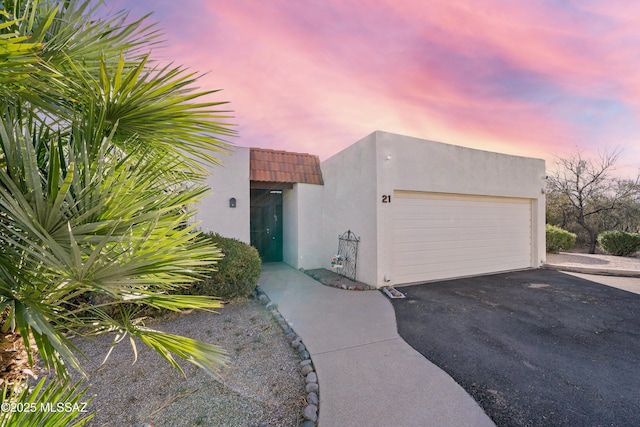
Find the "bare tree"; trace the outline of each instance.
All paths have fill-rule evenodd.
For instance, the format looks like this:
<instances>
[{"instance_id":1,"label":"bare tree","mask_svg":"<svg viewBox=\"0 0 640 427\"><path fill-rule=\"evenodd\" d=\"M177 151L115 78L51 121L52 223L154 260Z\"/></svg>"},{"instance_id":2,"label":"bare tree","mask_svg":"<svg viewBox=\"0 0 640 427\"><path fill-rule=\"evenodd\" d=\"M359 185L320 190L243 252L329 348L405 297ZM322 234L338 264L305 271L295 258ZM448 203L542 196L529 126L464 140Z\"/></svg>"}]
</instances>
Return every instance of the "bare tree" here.
<instances>
[{"instance_id":1,"label":"bare tree","mask_svg":"<svg viewBox=\"0 0 640 427\"><path fill-rule=\"evenodd\" d=\"M605 224L611 224L617 210L627 206L630 201L636 200L640 187L640 176L632 180L622 180L612 175L621 153L621 150L606 150L595 158L585 158L580 151L567 158L557 158L556 170L549 178L550 194L549 200L558 202L554 209L561 212L564 218L574 220L587 233L589 242L589 253L595 253L597 239L599 232L604 231Z\"/></svg>"}]
</instances>

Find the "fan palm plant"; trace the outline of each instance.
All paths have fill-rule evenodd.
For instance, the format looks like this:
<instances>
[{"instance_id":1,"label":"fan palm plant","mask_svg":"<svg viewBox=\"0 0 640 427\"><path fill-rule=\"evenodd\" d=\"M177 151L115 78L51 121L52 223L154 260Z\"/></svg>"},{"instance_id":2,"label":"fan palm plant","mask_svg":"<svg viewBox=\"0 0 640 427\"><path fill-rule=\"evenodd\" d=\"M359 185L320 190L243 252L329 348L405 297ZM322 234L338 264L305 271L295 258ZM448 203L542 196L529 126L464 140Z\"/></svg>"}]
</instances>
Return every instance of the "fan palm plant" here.
<instances>
[{"instance_id":1,"label":"fan palm plant","mask_svg":"<svg viewBox=\"0 0 640 427\"><path fill-rule=\"evenodd\" d=\"M21 386L21 384L15 384L11 390L6 383L0 392L4 408L0 413L0 427L40 426L53 427L82 427L93 418L93 414L89 414L86 408L91 399L81 401L87 389L79 389L81 382L71 384L67 381L51 381L47 382L46 378L41 378L32 390Z\"/></svg>"},{"instance_id":2,"label":"fan palm plant","mask_svg":"<svg viewBox=\"0 0 640 427\"><path fill-rule=\"evenodd\" d=\"M224 364L225 354L219 347L147 328L137 315L144 306L174 310L219 308L220 302L212 298L174 293L201 277L221 255L197 230L192 220L195 204L204 194L202 162L215 162L215 154L226 149L224 138L234 134L225 111L219 110L219 102L202 101L211 93L193 89L198 76L175 66L160 67L151 63L147 50L154 44L157 33L142 20L128 23L124 11L102 19L90 1L0 0L3 9L0 18L0 259L0 334L20 334L31 359L33 344L45 366L65 378L69 366L82 372L82 365L67 334L114 334L114 344L127 338L135 350L136 338L162 355L179 370L175 355L215 373Z\"/></svg>"}]
</instances>

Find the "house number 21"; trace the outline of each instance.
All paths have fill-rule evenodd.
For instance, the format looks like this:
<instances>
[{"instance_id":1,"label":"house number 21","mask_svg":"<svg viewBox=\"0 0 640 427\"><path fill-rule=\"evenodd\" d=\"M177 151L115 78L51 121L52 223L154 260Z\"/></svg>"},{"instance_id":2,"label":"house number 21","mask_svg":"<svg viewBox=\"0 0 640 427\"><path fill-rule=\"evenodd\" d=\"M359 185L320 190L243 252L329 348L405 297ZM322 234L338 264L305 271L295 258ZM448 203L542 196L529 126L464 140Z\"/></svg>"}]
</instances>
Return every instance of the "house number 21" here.
<instances>
[{"instance_id":1,"label":"house number 21","mask_svg":"<svg viewBox=\"0 0 640 427\"><path fill-rule=\"evenodd\" d=\"M382 195L382 203L391 203L391 195Z\"/></svg>"}]
</instances>

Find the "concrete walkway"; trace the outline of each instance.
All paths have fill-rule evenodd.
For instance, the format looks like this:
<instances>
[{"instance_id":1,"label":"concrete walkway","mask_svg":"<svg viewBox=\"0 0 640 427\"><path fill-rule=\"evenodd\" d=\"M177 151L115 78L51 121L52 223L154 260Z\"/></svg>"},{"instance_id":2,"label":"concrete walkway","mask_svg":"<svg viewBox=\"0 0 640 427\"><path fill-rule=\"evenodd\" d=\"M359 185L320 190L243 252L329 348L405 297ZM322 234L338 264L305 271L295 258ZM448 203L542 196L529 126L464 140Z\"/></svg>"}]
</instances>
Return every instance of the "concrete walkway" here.
<instances>
[{"instance_id":1,"label":"concrete walkway","mask_svg":"<svg viewBox=\"0 0 640 427\"><path fill-rule=\"evenodd\" d=\"M278 305L278 310L302 339L310 354L318 375L319 391L319 427L347 426L443 426L494 426L494 424L471 397L448 375L409 346L397 333L394 310L387 298L377 291L347 291L325 286L285 264L264 264L259 284L273 302Z\"/></svg>"}]
</instances>

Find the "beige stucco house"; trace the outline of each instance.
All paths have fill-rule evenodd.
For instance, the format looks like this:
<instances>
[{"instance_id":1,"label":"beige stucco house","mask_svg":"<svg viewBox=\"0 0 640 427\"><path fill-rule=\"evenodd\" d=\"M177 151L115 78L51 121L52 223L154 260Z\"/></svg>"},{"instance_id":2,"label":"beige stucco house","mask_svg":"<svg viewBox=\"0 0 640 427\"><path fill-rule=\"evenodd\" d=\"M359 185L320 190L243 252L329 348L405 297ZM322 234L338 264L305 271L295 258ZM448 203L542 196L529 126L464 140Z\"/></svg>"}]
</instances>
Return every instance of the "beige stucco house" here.
<instances>
[{"instance_id":1,"label":"beige stucco house","mask_svg":"<svg viewBox=\"0 0 640 427\"><path fill-rule=\"evenodd\" d=\"M328 268L338 249L338 236L350 229L359 238L356 277L360 281L378 287L538 267L545 261L545 164L543 160L502 154L455 146L411 137L376 131L323 162L313 155L235 146L232 154L222 159L224 166L213 169L208 182L214 193L202 202L198 216L202 229L237 238L258 248L265 261L282 261L296 268Z\"/></svg>"}]
</instances>

